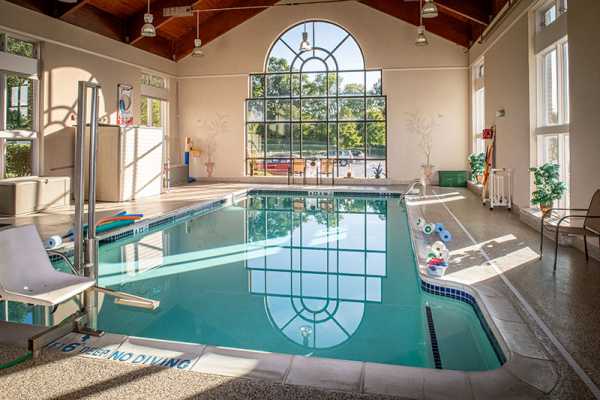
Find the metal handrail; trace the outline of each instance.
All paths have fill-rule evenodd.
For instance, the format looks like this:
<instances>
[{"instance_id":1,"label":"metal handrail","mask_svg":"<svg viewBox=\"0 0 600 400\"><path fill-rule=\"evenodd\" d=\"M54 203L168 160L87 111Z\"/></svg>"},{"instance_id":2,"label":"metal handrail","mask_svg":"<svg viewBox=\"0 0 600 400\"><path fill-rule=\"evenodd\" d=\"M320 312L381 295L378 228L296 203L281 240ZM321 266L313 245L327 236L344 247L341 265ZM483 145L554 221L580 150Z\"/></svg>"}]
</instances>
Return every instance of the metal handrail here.
<instances>
[{"instance_id":1,"label":"metal handrail","mask_svg":"<svg viewBox=\"0 0 600 400\"><path fill-rule=\"evenodd\" d=\"M97 281L98 271L98 242L96 236L95 208L96 202L96 158L98 118L98 110L99 106L98 95L101 86L95 83L84 81L78 81L78 117L76 130L74 182L75 211L74 222L74 266L80 274ZM84 193L85 134L87 110L87 89L91 89L90 126L88 160L88 228L84 236L84 213L85 209L84 202L85 198ZM96 329L97 292L87 290L84 295L84 302L85 310L88 315L89 328Z\"/></svg>"},{"instance_id":2,"label":"metal handrail","mask_svg":"<svg viewBox=\"0 0 600 400\"><path fill-rule=\"evenodd\" d=\"M48 250L50 249L46 250L46 251L48 255L55 255L60 257L67 263L71 270L74 275L79 275L78 272L73 263L64 253L54 250Z\"/></svg>"}]
</instances>

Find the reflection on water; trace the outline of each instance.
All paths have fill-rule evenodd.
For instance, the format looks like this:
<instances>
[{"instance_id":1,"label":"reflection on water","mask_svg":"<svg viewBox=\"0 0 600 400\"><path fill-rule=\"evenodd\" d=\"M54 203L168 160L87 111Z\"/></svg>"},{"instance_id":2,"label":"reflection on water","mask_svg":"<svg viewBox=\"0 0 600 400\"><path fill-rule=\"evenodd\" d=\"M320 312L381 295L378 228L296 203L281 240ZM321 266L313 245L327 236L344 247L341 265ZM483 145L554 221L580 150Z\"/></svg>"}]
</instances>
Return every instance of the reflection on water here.
<instances>
[{"instance_id":1,"label":"reflection on water","mask_svg":"<svg viewBox=\"0 0 600 400\"><path fill-rule=\"evenodd\" d=\"M445 368L472 370L483 370L497 367L498 361L471 307L463 303L426 294L421 292L410 241L405 208L398 200L375 197L313 197L255 194L233 205L207 214L164 226L141 237L130 237L100 247L99 285L161 301L157 311L140 310L115 304L106 297L100 306L99 327L107 331L137 336L273 352L426 367L434 367L424 308L426 303L431 306L436 325L442 361Z\"/></svg>"},{"instance_id":2,"label":"reflection on water","mask_svg":"<svg viewBox=\"0 0 600 400\"><path fill-rule=\"evenodd\" d=\"M246 266L250 275L250 289L253 294L265 296L265 309L272 323L290 340L307 348L326 348L336 346L348 340L356 331L363 319L366 302L382 302L381 278L386 276L386 201L382 200L270 197L259 197L249 200L247 207L247 243L256 243L275 238L284 238L278 245L265 245L263 257L247 259Z\"/></svg>"}]
</instances>

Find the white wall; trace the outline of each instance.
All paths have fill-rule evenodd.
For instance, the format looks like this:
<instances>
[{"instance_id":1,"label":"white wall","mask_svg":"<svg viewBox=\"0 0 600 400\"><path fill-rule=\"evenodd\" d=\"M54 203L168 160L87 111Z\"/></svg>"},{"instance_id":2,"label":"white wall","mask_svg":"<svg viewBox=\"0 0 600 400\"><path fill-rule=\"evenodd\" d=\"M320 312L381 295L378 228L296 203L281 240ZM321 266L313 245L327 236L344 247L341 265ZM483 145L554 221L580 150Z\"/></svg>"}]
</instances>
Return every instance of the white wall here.
<instances>
[{"instance_id":1,"label":"white wall","mask_svg":"<svg viewBox=\"0 0 600 400\"><path fill-rule=\"evenodd\" d=\"M64 22L0 0L0 28L6 30L28 36L40 42L41 59L39 75L40 81L40 95L42 110L40 121L40 147L41 173L48 175L70 175L73 162L74 125L76 121L72 120L71 116L76 114L77 90L77 81L84 80L99 83L102 87L100 95L99 115L104 123L116 123L117 103L117 84L122 83L131 84L134 88L134 123L139 123L140 79L142 71L151 71L167 77L171 88L169 102L169 131L174 141L179 142L177 125L175 80L176 66L174 62ZM172 151L179 149L174 145ZM173 157L177 157L178 153L174 153Z\"/></svg>"},{"instance_id":2,"label":"white wall","mask_svg":"<svg viewBox=\"0 0 600 400\"><path fill-rule=\"evenodd\" d=\"M514 201L520 207L530 207L531 182L528 168L536 162L534 142L531 138L533 133L536 101L535 92L535 61L530 17L538 2L534 0L523 0L512 10L508 16L483 43L476 44L470 50L470 63L476 62L481 56L485 56L485 92L486 126L497 124L496 166L514 168ZM571 191L570 203L572 207L587 207L594 191L600 187L600 162L597 157L600 152L600 136L598 129L600 118L597 108L600 101L600 25L597 21L600 11L600 2L593 0L579 0L569 2L567 31L569 40L570 94L570 153ZM506 117L496 118L496 109L506 109Z\"/></svg>"},{"instance_id":3,"label":"white wall","mask_svg":"<svg viewBox=\"0 0 600 400\"><path fill-rule=\"evenodd\" d=\"M485 50L485 122L488 127L496 124L496 167L513 168L513 183L514 187L513 200L519 207L528 207L529 201L529 185L530 179L528 169L530 165L530 117L529 74L528 17L526 13L516 21L510 21L515 24L501 37L492 37L484 44L495 43L488 47L477 45L471 50L471 58L473 62L479 58L483 50ZM507 114L503 117L496 118L496 111L504 109Z\"/></svg>"},{"instance_id":4,"label":"white wall","mask_svg":"<svg viewBox=\"0 0 600 400\"><path fill-rule=\"evenodd\" d=\"M587 207L594 191L600 189L600 113L598 109L600 102L600 24L597 20L600 16L600 2L596 0L578 0L569 2L568 21L570 77L570 105L571 187L571 206L576 207Z\"/></svg>"},{"instance_id":5,"label":"white wall","mask_svg":"<svg viewBox=\"0 0 600 400\"><path fill-rule=\"evenodd\" d=\"M430 46L418 48L414 44L416 27L361 4L352 2L314 6L273 8L263 12L210 43L204 49L206 56L200 59L189 57L177 64L179 80L179 100L181 112L180 135L192 137L197 146L206 138L206 123L213 121L219 113L227 118L227 130L219 134L215 157L215 176L231 178L244 176L245 147L244 126L244 101L248 94L248 73L264 71L265 58L272 43L289 27L304 19L325 19L338 23L352 33L362 48L368 68L383 68L383 93L388 96L388 176L396 181L406 181L418 176L423 159L416 149L417 139L406 131L407 112L422 111L440 122L434 132L435 140L432 163L441 169L466 169L468 113L468 78L466 49L430 34ZM191 164L191 176L205 176L202 159Z\"/></svg>"}]
</instances>

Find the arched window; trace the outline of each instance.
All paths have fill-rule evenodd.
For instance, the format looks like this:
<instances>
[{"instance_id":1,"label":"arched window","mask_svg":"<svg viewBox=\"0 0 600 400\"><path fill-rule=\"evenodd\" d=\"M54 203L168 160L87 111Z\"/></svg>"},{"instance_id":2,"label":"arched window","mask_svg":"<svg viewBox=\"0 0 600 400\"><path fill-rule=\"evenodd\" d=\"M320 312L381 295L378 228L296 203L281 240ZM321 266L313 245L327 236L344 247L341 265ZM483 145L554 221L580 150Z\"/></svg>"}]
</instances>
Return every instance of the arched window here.
<instances>
[{"instance_id":1,"label":"arched window","mask_svg":"<svg viewBox=\"0 0 600 400\"><path fill-rule=\"evenodd\" d=\"M247 175L287 175L292 158L317 161L323 158L335 159L334 173L336 177L378 178L386 175L386 98L382 94L381 70L366 70L362 50L352 35L338 25L323 21L307 21L296 25L289 29L276 40L270 50L265 65L265 73L250 75L250 97L246 102ZM307 163L308 167L319 163Z\"/></svg>"}]
</instances>

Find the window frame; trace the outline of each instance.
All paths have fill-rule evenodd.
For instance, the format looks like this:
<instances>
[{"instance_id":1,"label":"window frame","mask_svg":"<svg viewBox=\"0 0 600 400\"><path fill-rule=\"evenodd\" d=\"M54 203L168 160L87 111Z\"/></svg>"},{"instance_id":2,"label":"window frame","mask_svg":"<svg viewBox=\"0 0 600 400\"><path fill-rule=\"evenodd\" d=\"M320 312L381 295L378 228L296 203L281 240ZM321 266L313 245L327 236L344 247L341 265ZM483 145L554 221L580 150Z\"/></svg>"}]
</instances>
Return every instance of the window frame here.
<instances>
[{"instance_id":1,"label":"window frame","mask_svg":"<svg viewBox=\"0 0 600 400\"><path fill-rule=\"evenodd\" d=\"M274 42L267 55L263 72L249 75L249 95L245 103L245 176L268 176L269 170L268 163L275 164L282 162L289 167L295 159L311 160L334 159L334 176L340 179L340 168L358 162L363 164L360 179L372 179L370 172L376 162L385 164L383 177L387 177L388 170L387 97L383 93L383 74L381 69L364 69L364 55L362 49L351 33L344 28L332 22L319 20L310 20L295 24L280 35ZM332 57L336 70L330 69L324 61L324 70L305 72L294 69L295 60L289 66L287 71L269 71L268 67L272 49L281 40L286 47L295 54L294 60L298 59L302 52L297 52L281 38L289 32L303 24L313 24L316 23L327 23L339 27L347 35L331 50L316 47L313 49L329 54L327 58ZM305 155L303 151L304 128L308 124L323 124L326 134L325 156ZM338 64L333 53L349 38L355 41L362 56L363 68L342 70L337 68ZM289 151L285 148L285 157L276 157L269 153L268 140L269 124L282 123L289 136ZM385 132L385 154L381 157L368 157L369 147L368 130L369 124L382 124ZM340 125L358 123L362 134L362 148L347 149L340 145ZM302 94L302 73L313 73L325 75L325 94L313 95ZM362 94L340 94L340 84L339 75L346 73L362 73ZM289 101L289 116L283 120L271 121L267 119L267 103L276 100ZM321 100L325 102L325 119L320 118L308 121L302 118L302 108L306 101ZM361 112L362 117L343 120L339 118L341 101L351 99L362 101L364 105ZM268 78L276 76L288 77L290 88L289 93L284 96L268 96ZM383 99L383 119L369 119L367 107L369 99ZM259 155L250 152L250 126L255 126L262 129L260 134L263 138ZM368 75L372 71L378 72L380 87L379 93L369 94L367 89ZM256 121L249 119L249 101L262 102L262 119ZM257 76L262 85L262 94L254 97L253 86ZM342 151L363 153L360 158L340 156ZM295 155L296 143L294 139L296 126L299 131L299 155ZM335 73L336 93L331 93L329 80ZM299 76L300 88L298 94L294 93L294 78ZM258 174L250 167L257 162L262 166ZM297 119L293 117L294 103L299 104ZM314 51L310 50L305 53L314 52L304 62L317 58ZM331 115L330 103L336 104L335 115ZM335 140L332 140L330 129L333 125L335 130ZM312 43L315 43L314 26Z\"/></svg>"},{"instance_id":2,"label":"window frame","mask_svg":"<svg viewBox=\"0 0 600 400\"><path fill-rule=\"evenodd\" d=\"M472 77L471 83L472 83L471 97L472 111L471 121L472 139L472 153L478 153L485 152L485 143L482 137L482 133L486 126L485 117L485 59L482 58L473 64L471 73ZM478 126L481 121L481 127Z\"/></svg>"},{"instance_id":3,"label":"window frame","mask_svg":"<svg viewBox=\"0 0 600 400\"><path fill-rule=\"evenodd\" d=\"M5 161L7 146L7 142L12 140L21 141L30 141L32 154L31 157L31 170L32 175L39 175L39 131L40 121L39 108L40 104L39 97L40 92L39 69L39 62L40 48L39 43L32 39L6 31L0 31L3 35L1 39L0 50L0 55L7 57L12 57L24 62L15 63L23 70L0 70L0 179L5 177L6 169ZM32 100L31 111L32 125L31 129L7 129L8 95L7 77L12 75L31 80ZM33 44L33 53L34 57L29 57L7 52L7 42L9 37ZM35 74L31 73L35 70Z\"/></svg>"}]
</instances>

